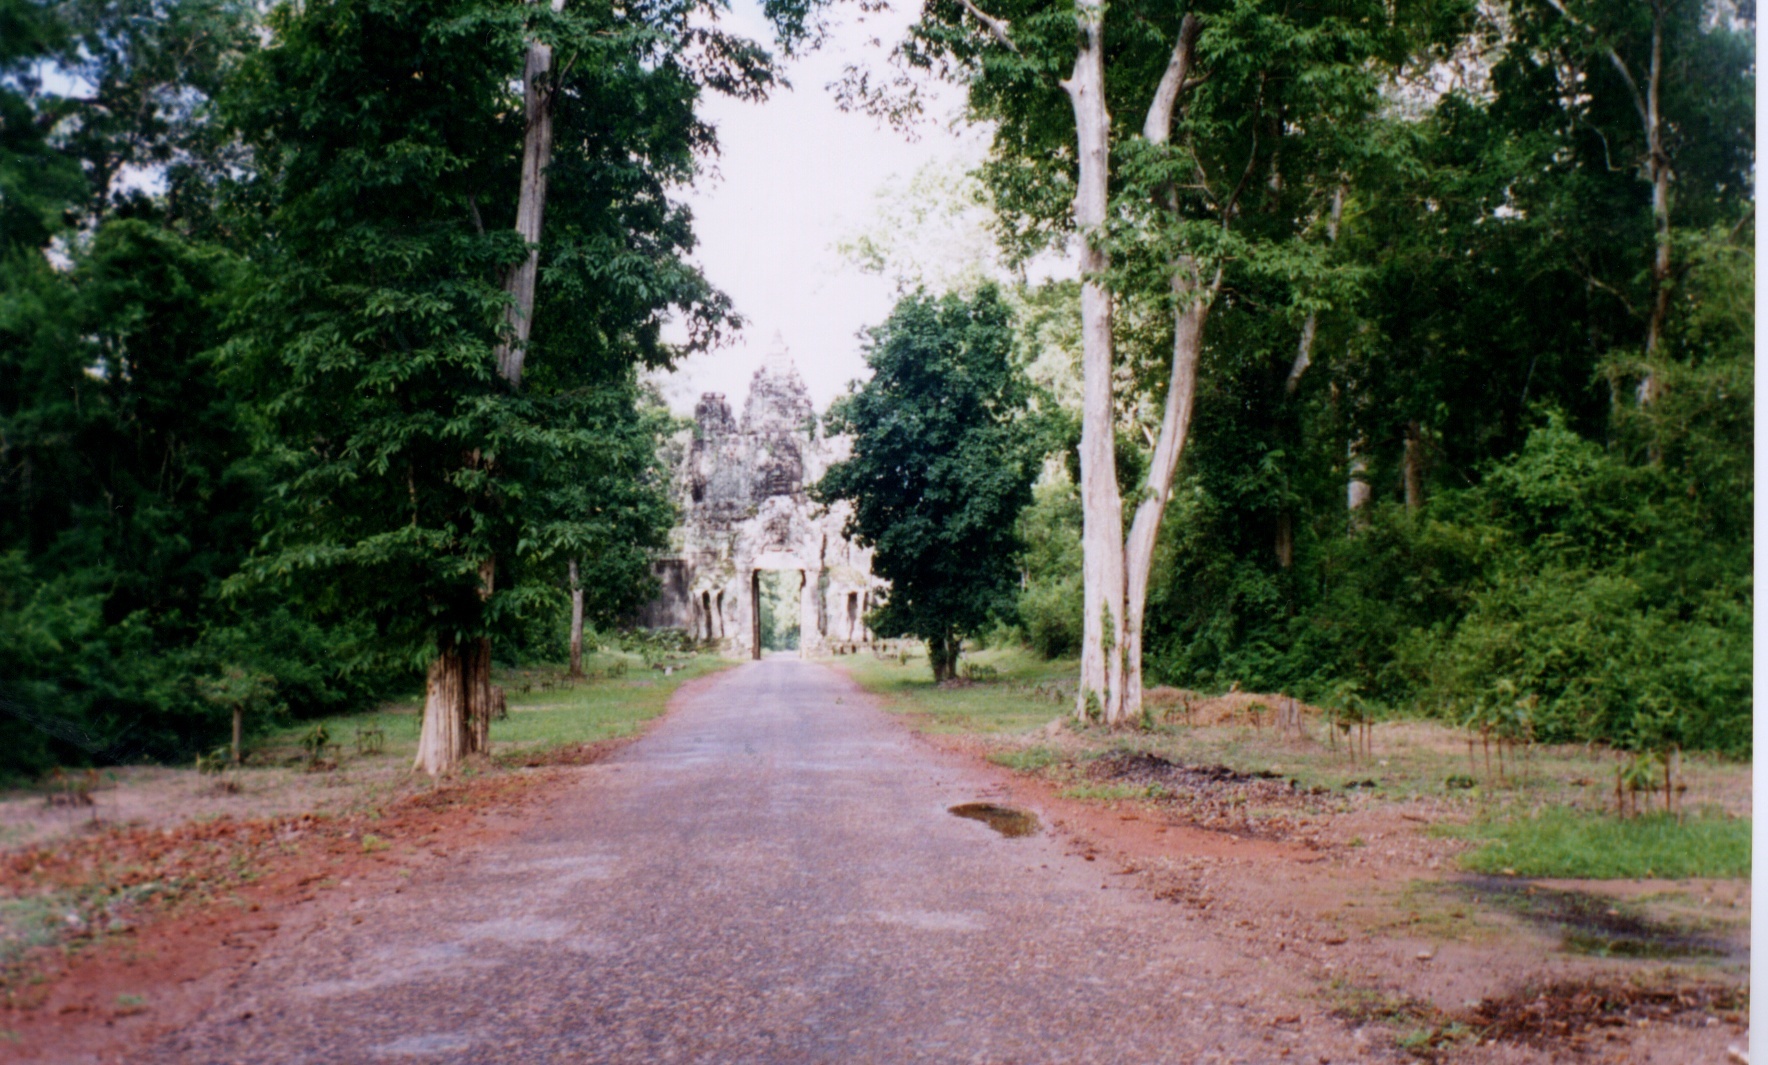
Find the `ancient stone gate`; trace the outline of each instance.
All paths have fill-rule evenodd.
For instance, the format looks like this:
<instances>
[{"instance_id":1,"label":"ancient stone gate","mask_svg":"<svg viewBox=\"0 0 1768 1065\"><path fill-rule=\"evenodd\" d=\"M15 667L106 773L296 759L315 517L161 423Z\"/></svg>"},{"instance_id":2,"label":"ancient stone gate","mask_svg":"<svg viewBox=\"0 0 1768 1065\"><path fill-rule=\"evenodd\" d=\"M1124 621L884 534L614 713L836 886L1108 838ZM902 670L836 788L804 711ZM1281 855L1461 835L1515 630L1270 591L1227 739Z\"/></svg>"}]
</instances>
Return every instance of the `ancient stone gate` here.
<instances>
[{"instance_id":1,"label":"ancient stone gate","mask_svg":"<svg viewBox=\"0 0 1768 1065\"><path fill-rule=\"evenodd\" d=\"M705 393L697 404L693 431L674 442L676 470L672 487L683 521L671 534L670 553L653 564L662 586L659 597L641 613L640 624L652 628L679 628L731 655L761 657L759 578L764 571L795 571L799 574L800 656L853 652L872 640L863 618L885 584L871 574L871 551L849 541L842 532L851 508L844 502L824 509L805 494L831 464L849 456L850 440L823 435L803 383L777 335L772 352L752 380L740 422L720 393Z\"/></svg>"}]
</instances>

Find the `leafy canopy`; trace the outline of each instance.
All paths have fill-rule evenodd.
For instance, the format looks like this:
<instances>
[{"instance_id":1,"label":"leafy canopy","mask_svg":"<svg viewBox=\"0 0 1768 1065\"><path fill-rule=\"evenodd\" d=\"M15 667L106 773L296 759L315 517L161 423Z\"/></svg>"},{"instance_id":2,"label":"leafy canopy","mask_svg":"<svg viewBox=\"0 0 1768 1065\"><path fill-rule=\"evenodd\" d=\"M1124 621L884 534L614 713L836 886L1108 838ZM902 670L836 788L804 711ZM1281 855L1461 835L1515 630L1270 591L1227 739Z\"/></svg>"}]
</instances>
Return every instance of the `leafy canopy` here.
<instances>
[{"instance_id":1,"label":"leafy canopy","mask_svg":"<svg viewBox=\"0 0 1768 1065\"><path fill-rule=\"evenodd\" d=\"M1017 579L1017 516L1027 505L1046 445L1030 384L1015 363L1011 315L995 287L985 285L974 296L914 294L901 300L884 324L871 330L866 359L874 375L836 402L829 416L830 431L853 434L852 457L831 467L815 488L815 498L829 504L844 500L853 506L847 533L875 550L873 571L891 582L890 591L868 622L879 634L919 636L930 643L936 680L952 676L961 638L982 632L991 619L1010 610Z\"/></svg>"}]
</instances>

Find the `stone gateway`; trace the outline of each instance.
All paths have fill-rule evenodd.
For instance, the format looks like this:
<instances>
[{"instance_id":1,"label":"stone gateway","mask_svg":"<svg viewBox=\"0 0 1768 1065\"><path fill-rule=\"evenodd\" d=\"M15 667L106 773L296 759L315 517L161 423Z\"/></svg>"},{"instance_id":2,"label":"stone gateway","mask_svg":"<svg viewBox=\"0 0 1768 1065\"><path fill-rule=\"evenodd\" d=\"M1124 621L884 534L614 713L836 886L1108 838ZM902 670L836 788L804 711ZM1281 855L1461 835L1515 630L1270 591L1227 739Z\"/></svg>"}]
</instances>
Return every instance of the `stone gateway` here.
<instances>
[{"instance_id":1,"label":"stone gateway","mask_svg":"<svg viewBox=\"0 0 1768 1065\"><path fill-rule=\"evenodd\" d=\"M778 572L796 594L800 656L851 652L872 641L863 619L885 584L871 574L872 552L850 541L842 532L851 508L845 501L827 509L810 500L806 491L830 465L849 456L852 442L844 436L824 436L803 383L777 334L771 352L753 377L740 422L721 393L705 393L696 405L694 427L673 443L678 456L671 490L682 513L681 524L671 532L669 552L653 564L661 586L659 596L640 613L640 624L649 628L678 628L730 655L760 658L763 642L763 575Z\"/></svg>"}]
</instances>

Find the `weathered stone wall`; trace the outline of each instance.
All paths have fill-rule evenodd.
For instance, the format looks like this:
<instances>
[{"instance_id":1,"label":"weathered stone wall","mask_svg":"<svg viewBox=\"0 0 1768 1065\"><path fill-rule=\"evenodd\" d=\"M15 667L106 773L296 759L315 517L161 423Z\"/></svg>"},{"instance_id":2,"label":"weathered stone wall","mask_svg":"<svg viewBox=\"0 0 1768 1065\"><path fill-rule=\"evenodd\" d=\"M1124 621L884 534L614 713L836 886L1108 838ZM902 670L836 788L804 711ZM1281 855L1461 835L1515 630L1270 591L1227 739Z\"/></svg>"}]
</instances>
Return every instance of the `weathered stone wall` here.
<instances>
[{"instance_id":1,"label":"weathered stone wall","mask_svg":"<svg viewBox=\"0 0 1768 1065\"><path fill-rule=\"evenodd\" d=\"M640 622L652 628L678 627L739 657L756 653L755 573L769 569L800 572L800 655L810 656L851 650L871 640L862 618L884 586L871 572L871 552L847 540L842 531L850 511L844 502L827 509L809 500L806 490L830 465L850 455L850 440L823 436L802 381L776 337L776 349L752 380L740 423L722 394L706 393L697 404L691 437L680 442L674 493L684 518L671 535L671 553L654 564L663 587L659 598L641 613Z\"/></svg>"}]
</instances>

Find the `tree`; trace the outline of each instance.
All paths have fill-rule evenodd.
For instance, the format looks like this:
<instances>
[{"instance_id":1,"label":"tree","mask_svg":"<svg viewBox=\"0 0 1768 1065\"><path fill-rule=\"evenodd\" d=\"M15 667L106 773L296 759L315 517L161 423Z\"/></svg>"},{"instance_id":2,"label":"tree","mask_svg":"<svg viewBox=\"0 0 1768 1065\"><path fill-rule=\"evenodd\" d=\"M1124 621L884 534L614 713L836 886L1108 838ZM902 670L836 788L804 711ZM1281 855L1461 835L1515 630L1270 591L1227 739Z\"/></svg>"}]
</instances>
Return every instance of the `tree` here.
<instances>
[{"instance_id":1,"label":"tree","mask_svg":"<svg viewBox=\"0 0 1768 1065\"><path fill-rule=\"evenodd\" d=\"M876 632L925 638L935 681L954 678L962 641L1008 610L1017 584L1017 517L1028 504L1045 445L1030 386L1013 361L1012 317L996 289L985 285L973 297L913 295L900 300L887 322L871 330L866 359L874 375L836 402L829 415L830 431L853 434L853 457L832 466L814 489L814 497L827 505L844 499L854 506L846 534L875 549L874 571L892 583L883 603L867 621Z\"/></svg>"},{"instance_id":2,"label":"tree","mask_svg":"<svg viewBox=\"0 0 1768 1065\"><path fill-rule=\"evenodd\" d=\"M1344 295L1344 271L1334 270L1325 233L1346 174L1374 150L1363 130L1380 103L1381 67L1399 64L1452 23L1460 4L1351 2L1297 7L1252 0L1111 8L1081 0L1070 5L1038 0L1009 0L986 11L967 2L929 5L898 54L908 64L942 71L968 85L972 116L996 123L991 161L984 171L1010 240L1026 253L1073 234L1081 244L1083 379L1081 461L1086 589L1078 714L1094 706L1114 725L1139 718L1144 611L1155 547L1186 440L1209 321L1224 298L1253 294L1262 305L1282 308L1294 327ZM1112 320L1128 299L1159 308L1168 321L1166 351L1143 376L1161 411L1146 431L1151 451L1131 500L1134 516L1126 541L1115 451L1120 412L1113 381L1119 332ZM1073 53L1073 73L1058 86L1052 76Z\"/></svg>"},{"instance_id":3,"label":"tree","mask_svg":"<svg viewBox=\"0 0 1768 1065\"><path fill-rule=\"evenodd\" d=\"M1287 345L1276 316L1220 314L1185 467L1185 516L1151 600L1150 670L1169 683L1327 694L1342 680L1393 710L1468 705L1501 681L1537 700L1540 734L1634 743L1634 719L1673 711L1682 742L1733 750L1747 746L1750 540L1741 517L1751 496L1748 342L1754 319L1737 297L1752 286L1749 105L1754 49L1728 5L1565 5L1593 18L1636 72L1648 69L1654 18L1663 18L1660 98L1674 223L1670 298L1653 358L1639 354L1652 325L1657 227L1638 107L1610 56L1545 0L1499 8L1486 7L1443 65L1403 69L1369 130L1392 147L1348 175L1337 255L1362 269L1357 291L1318 316L1317 356L1292 393L1280 388L1273 369ZM1264 531L1281 506L1294 515L1293 566L1282 568ZM1346 475L1366 493L1362 510L1346 523Z\"/></svg>"},{"instance_id":4,"label":"tree","mask_svg":"<svg viewBox=\"0 0 1768 1065\"><path fill-rule=\"evenodd\" d=\"M276 8L268 22L275 44L247 62L228 109L259 165L248 194L258 214L255 292L235 360L263 397L262 442L275 485L263 545L243 580L293 588L317 615L371 618L384 647L428 668L425 720L416 767L442 773L485 743L492 633L556 598L567 559L606 539L596 527L605 499L585 500L562 482L602 454L597 425L605 395L632 405L631 366L667 364L677 353L658 339L665 315L687 318L696 346L735 323L727 304L685 260L693 239L687 213L668 198L671 187L691 178L714 140L694 112L701 89L758 95L773 79L767 55L749 42L690 24L701 5L505 5L482 0L335 0ZM528 122L510 87L537 35L568 59L546 84L553 135L546 231L515 231ZM513 348L507 278L527 259L541 264L528 342ZM647 524L666 519L666 506L627 508ZM625 538L639 552L656 530Z\"/></svg>"},{"instance_id":5,"label":"tree","mask_svg":"<svg viewBox=\"0 0 1768 1065\"><path fill-rule=\"evenodd\" d=\"M226 712L205 694L202 679L235 668L275 677L281 697L275 715L349 710L401 683L402 673L365 660L353 622L322 629L298 619L278 599L223 596L223 585L258 539L251 523L264 487L250 453L249 397L220 354L231 327L242 263L221 241L212 210L227 142L208 105L242 51L251 48L250 7L223 3L0 3L0 556L5 568L0 608L0 772L147 757L176 760L212 746ZM248 728L269 727L273 714L252 715Z\"/></svg>"}]
</instances>

